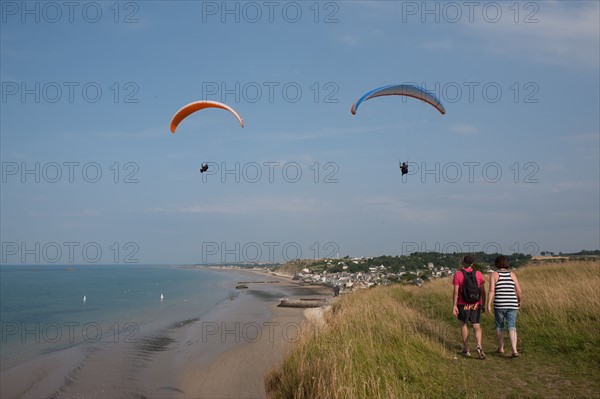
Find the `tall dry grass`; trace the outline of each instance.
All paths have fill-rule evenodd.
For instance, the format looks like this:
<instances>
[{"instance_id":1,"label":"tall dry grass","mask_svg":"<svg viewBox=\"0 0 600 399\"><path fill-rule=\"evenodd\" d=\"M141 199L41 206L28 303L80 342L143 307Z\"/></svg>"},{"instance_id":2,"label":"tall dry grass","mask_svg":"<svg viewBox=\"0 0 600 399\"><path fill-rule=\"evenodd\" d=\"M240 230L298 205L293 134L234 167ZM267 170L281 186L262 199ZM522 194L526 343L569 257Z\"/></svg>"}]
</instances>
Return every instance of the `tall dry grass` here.
<instances>
[{"instance_id":1,"label":"tall dry grass","mask_svg":"<svg viewBox=\"0 0 600 399\"><path fill-rule=\"evenodd\" d=\"M401 297L412 297L411 289L390 288L378 288L346 296L334 306L327 316L325 327L317 329L304 329L305 335L283 364L282 369L271 373L267 380L267 386L273 398L387 398L425 396L444 396L448 385L456 381L447 381L446 364L443 360L450 361L454 357L453 338L456 328L438 317L437 312L429 312L402 302ZM449 298L450 287L446 286ZM459 377L467 377L462 372Z\"/></svg>"},{"instance_id":2,"label":"tall dry grass","mask_svg":"<svg viewBox=\"0 0 600 399\"><path fill-rule=\"evenodd\" d=\"M477 363L475 368L471 360L456 356L461 347L457 323L451 312L451 286L449 279L435 280L421 288L404 286L380 287L347 295L340 299L326 315L325 326L305 328L301 340L290 352L280 368L271 372L266 379L267 390L271 398L323 399L327 398L480 397L490 395L489 386L479 383L490 376L486 366L505 367L501 364ZM541 358L565 349L575 353L575 357L585 370L598 369L598 315L600 308L600 268L597 262L575 262L556 265L526 267L517 272L524 294L524 300L518 323L520 338L526 342L530 353L538 352ZM484 346L495 346L493 319L489 318L481 322L488 326L484 338ZM531 373L534 377L537 358L532 356L530 363L523 367L523 373ZM567 368L572 360L570 356L559 361ZM500 398L511 394L499 389ZM595 389L595 382L590 382L591 390ZM504 369L497 369L496 373L501 374Z\"/></svg>"},{"instance_id":3,"label":"tall dry grass","mask_svg":"<svg viewBox=\"0 0 600 399\"><path fill-rule=\"evenodd\" d=\"M600 268L597 261L583 261L579 262L569 262L524 268L517 273L524 294L520 316L521 334L526 340L527 345L540 352L545 352L552 355L563 354L574 355L600 345Z\"/></svg>"}]
</instances>

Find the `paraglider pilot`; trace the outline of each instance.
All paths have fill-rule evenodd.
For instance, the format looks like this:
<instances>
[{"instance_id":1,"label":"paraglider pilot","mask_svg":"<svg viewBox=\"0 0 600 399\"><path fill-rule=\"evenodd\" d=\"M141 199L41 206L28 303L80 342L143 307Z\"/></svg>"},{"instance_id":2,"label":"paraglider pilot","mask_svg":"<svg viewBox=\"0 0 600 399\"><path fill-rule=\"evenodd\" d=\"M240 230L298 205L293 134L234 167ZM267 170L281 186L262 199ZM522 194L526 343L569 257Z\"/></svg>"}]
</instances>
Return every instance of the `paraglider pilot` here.
<instances>
[{"instance_id":1,"label":"paraglider pilot","mask_svg":"<svg viewBox=\"0 0 600 399\"><path fill-rule=\"evenodd\" d=\"M401 173L402 171L402 176L408 173L408 166L406 162L404 162L400 165Z\"/></svg>"},{"instance_id":2,"label":"paraglider pilot","mask_svg":"<svg viewBox=\"0 0 600 399\"><path fill-rule=\"evenodd\" d=\"M208 169L208 164L203 164L200 170L201 173L203 173L207 171Z\"/></svg>"}]
</instances>

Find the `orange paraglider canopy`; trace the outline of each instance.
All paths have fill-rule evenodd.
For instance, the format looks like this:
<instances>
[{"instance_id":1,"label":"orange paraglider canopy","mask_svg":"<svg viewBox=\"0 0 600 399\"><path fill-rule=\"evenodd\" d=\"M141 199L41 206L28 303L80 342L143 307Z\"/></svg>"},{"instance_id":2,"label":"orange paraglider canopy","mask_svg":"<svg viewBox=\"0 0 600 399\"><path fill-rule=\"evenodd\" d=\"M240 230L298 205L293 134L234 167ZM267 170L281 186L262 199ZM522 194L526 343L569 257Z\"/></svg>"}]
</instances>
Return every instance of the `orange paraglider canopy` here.
<instances>
[{"instance_id":1,"label":"orange paraglider canopy","mask_svg":"<svg viewBox=\"0 0 600 399\"><path fill-rule=\"evenodd\" d=\"M171 132L175 133L177 127L181 121L191 114L197 111L207 108L218 108L226 110L232 113L238 120L243 128L244 126L244 121L236 111L232 108L222 103L214 101L196 101L198 102L193 102L186 105L176 112L171 121L170 128Z\"/></svg>"}]
</instances>

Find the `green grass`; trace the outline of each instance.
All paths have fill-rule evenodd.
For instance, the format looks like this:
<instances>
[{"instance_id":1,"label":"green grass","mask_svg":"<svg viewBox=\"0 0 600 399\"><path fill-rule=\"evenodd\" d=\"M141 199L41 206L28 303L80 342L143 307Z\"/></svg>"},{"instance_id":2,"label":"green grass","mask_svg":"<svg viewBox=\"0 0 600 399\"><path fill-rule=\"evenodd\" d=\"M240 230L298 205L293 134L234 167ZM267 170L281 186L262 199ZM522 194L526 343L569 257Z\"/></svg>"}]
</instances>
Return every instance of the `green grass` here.
<instances>
[{"instance_id":1,"label":"green grass","mask_svg":"<svg viewBox=\"0 0 600 399\"><path fill-rule=\"evenodd\" d=\"M600 349L599 315L600 311L600 266L598 262L569 262L564 264L523 267L517 272L523 291L523 303L518 322L519 349L523 356L515 358L493 354L497 344L492 314L484 314L482 320L484 331L484 349L489 353L486 360L460 357L461 346L458 321L452 316L451 284L449 279L435 280L421 288L405 286L379 287L343 296L327 315L324 327L306 327L301 341L290 352L279 369L273 370L265 380L270 398L392 398L407 397L482 398L486 397L509 398L546 398L550 397L573 398L600 396ZM507 353L511 353L507 334L505 334Z\"/></svg>"}]
</instances>

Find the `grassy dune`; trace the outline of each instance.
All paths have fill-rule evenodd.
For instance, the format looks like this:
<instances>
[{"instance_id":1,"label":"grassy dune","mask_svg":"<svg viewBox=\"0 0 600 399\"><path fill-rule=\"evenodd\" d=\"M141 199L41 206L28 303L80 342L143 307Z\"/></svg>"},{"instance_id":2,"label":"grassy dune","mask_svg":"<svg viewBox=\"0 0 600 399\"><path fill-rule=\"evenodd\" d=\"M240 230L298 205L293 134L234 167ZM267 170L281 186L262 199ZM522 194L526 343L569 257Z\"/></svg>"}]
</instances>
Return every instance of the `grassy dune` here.
<instances>
[{"instance_id":1,"label":"grassy dune","mask_svg":"<svg viewBox=\"0 0 600 399\"><path fill-rule=\"evenodd\" d=\"M462 357L458 321L453 318L451 308L451 284L449 279L436 280L421 288L402 286L380 287L347 295L341 298L326 315L326 324L322 327L305 328L301 341L293 348L280 368L271 372L265 381L271 398L392 398L409 397L480 398L485 397L508 398L563 398L600 397L600 391L600 264L596 261L589 261L524 267L517 271L524 295L518 323L520 359L494 354L496 343L493 315L483 314L484 348L489 354L486 360ZM506 334L506 348L510 348Z\"/></svg>"}]
</instances>

